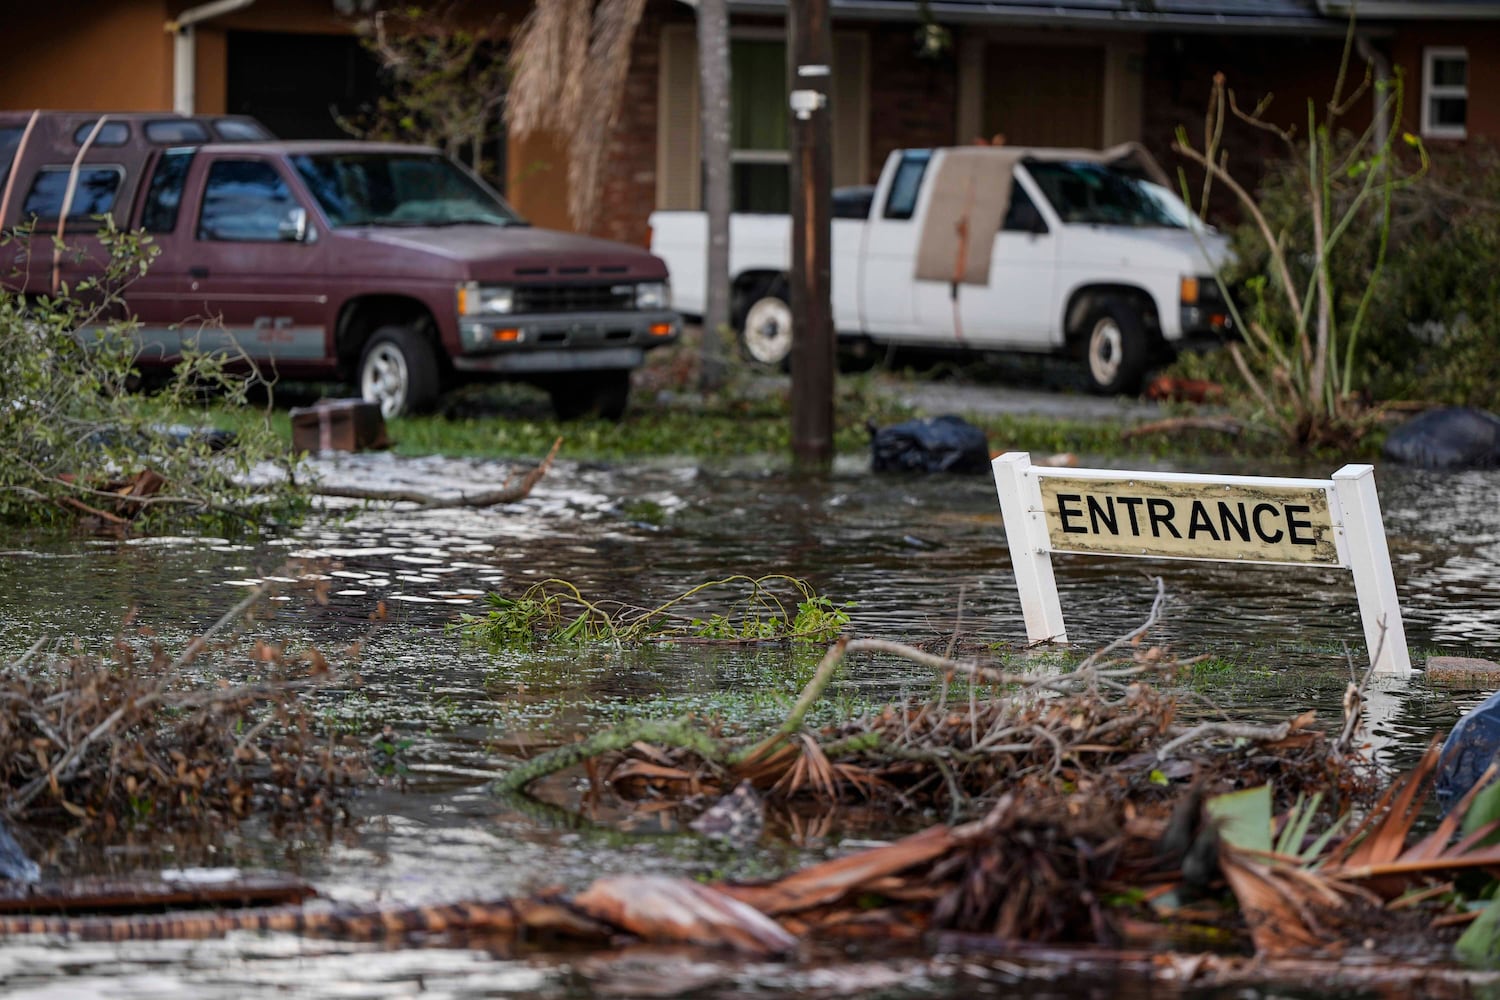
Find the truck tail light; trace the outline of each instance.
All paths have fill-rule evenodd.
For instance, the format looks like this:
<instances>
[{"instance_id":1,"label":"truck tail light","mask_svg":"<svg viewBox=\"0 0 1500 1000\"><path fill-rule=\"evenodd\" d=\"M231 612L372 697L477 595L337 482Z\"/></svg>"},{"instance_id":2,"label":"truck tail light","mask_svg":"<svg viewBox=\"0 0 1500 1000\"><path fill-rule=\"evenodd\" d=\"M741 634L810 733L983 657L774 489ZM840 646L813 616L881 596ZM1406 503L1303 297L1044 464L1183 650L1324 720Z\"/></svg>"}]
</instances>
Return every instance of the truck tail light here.
<instances>
[{"instance_id":1,"label":"truck tail light","mask_svg":"<svg viewBox=\"0 0 1500 1000\"><path fill-rule=\"evenodd\" d=\"M668 323L658 323L650 325L650 333L655 336L668 336L672 334L673 330L672 324Z\"/></svg>"}]
</instances>

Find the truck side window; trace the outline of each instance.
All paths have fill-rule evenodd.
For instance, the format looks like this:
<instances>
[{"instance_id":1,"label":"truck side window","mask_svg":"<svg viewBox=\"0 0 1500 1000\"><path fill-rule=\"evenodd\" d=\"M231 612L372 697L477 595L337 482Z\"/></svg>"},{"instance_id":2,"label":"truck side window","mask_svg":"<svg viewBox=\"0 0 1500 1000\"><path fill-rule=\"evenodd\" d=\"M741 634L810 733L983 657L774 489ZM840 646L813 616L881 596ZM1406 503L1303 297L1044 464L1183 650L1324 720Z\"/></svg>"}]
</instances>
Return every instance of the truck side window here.
<instances>
[{"instance_id":1,"label":"truck side window","mask_svg":"<svg viewBox=\"0 0 1500 1000\"><path fill-rule=\"evenodd\" d=\"M13 127L0 127L0 184L5 181L16 154L24 128L20 126Z\"/></svg>"},{"instance_id":2,"label":"truck side window","mask_svg":"<svg viewBox=\"0 0 1500 1000\"><path fill-rule=\"evenodd\" d=\"M923 177L931 156L929 150L915 150L906 152L897 167L887 199L883 214L886 219L909 220L913 216Z\"/></svg>"},{"instance_id":3,"label":"truck side window","mask_svg":"<svg viewBox=\"0 0 1500 1000\"><path fill-rule=\"evenodd\" d=\"M152 177L141 216L141 228L151 233L168 233L176 229L185 180L196 149L167 149L160 158Z\"/></svg>"},{"instance_id":4,"label":"truck side window","mask_svg":"<svg viewBox=\"0 0 1500 1000\"><path fill-rule=\"evenodd\" d=\"M1012 180L1010 200L1002 226L1003 231L1035 233L1046 233L1048 229L1046 224L1033 200L1019 184Z\"/></svg>"},{"instance_id":5,"label":"truck side window","mask_svg":"<svg viewBox=\"0 0 1500 1000\"><path fill-rule=\"evenodd\" d=\"M212 164L207 178L199 220L198 238L208 240L241 241L279 241L279 224L297 204L285 182L271 164L263 161L221 160Z\"/></svg>"},{"instance_id":6,"label":"truck side window","mask_svg":"<svg viewBox=\"0 0 1500 1000\"><path fill-rule=\"evenodd\" d=\"M67 216L70 222L86 222L90 217L107 214L112 209L118 189L124 177L123 168L116 166L89 165L78 169L76 186ZM46 166L39 170L23 204L22 217L34 217L41 222L56 222L60 216L67 191L71 170L70 166Z\"/></svg>"},{"instance_id":7,"label":"truck side window","mask_svg":"<svg viewBox=\"0 0 1500 1000\"><path fill-rule=\"evenodd\" d=\"M93 147L118 146L126 145L130 137L130 127L125 122L105 122L94 137ZM73 138L76 145L83 145L94 130L97 120L84 123L76 129Z\"/></svg>"},{"instance_id":8,"label":"truck side window","mask_svg":"<svg viewBox=\"0 0 1500 1000\"><path fill-rule=\"evenodd\" d=\"M181 119L152 120L145 124L144 129L148 141L161 144L206 143L211 138L206 127L199 122Z\"/></svg>"}]
</instances>

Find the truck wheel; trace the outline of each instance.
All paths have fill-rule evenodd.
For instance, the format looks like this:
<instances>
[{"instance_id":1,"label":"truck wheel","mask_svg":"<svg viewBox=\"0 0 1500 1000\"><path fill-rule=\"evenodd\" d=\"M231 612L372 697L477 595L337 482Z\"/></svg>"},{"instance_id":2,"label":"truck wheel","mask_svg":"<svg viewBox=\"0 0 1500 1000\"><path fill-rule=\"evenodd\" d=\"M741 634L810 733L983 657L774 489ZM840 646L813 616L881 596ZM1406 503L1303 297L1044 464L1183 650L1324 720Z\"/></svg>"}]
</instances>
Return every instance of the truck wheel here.
<instances>
[{"instance_id":1,"label":"truck wheel","mask_svg":"<svg viewBox=\"0 0 1500 1000\"><path fill-rule=\"evenodd\" d=\"M1090 386L1095 393L1103 395L1132 394L1139 392L1149 360L1150 346L1142 320L1136 311L1123 299L1108 297L1099 300L1089 312L1083 329L1087 338L1084 347Z\"/></svg>"},{"instance_id":2,"label":"truck wheel","mask_svg":"<svg viewBox=\"0 0 1500 1000\"><path fill-rule=\"evenodd\" d=\"M413 328L402 326L387 326L376 330L365 345L359 365L359 387L363 400L379 405L383 417L387 418L429 411L435 406L440 392L440 382L436 360L429 342Z\"/></svg>"},{"instance_id":3,"label":"truck wheel","mask_svg":"<svg viewBox=\"0 0 1500 1000\"><path fill-rule=\"evenodd\" d=\"M562 376L547 386L557 420L568 421L590 416L595 416L616 422L622 418L627 407L630 390L630 371L622 369L578 373L572 376Z\"/></svg>"},{"instance_id":4,"label":"truck wheel","mask_svg":"<svg viewBox=\"0 0 1500 1000\"><path fill-rule=\"evenodd\" d=\"M740 336L744 352L749 359L763 366L789 368L793 334L793 320L788 302L789 294L785 279L778 277L756 291L740 323Z\"/></svg>"}]
</instances>

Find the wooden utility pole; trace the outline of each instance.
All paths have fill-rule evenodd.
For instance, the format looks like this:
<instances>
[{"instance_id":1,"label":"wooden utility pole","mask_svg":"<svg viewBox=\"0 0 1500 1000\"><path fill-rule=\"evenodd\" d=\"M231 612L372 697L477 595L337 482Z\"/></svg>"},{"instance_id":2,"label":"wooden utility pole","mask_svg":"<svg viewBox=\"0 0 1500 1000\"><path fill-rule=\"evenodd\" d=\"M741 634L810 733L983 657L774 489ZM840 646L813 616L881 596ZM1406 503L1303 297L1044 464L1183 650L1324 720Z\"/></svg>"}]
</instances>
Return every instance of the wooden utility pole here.
<instances>
[{"instance_id":1,"label":"wooden utility pole","mask_svg":"<svg viewBox=\"0 0 1500 1000\"><path fill-rule=\"evenodd\" d=\"M789 44L792 234L790 301L794 332L791 359L792 450L799 466L827 468L833 462L835 345L831 313L831 186L832 168L829 93L831 88L832 40L828 0L791 0L789 11Z\"/></svg>"},{"instance_id":2,"label":"wooden utility pole","mask_svg":"<svg viewBox=\"0 0 1500 1000\"><path fill-rule=\"evenodd\" d=\"M700 77L702 154L704 207L707 215L706 290L702 328L699 387L704 393L718 389L724 381L725 358L721 335L730 322L729 248L731 144L730 129L730 54L727 0L697 0L697 31Z\"/></svg>"}]
</instances>

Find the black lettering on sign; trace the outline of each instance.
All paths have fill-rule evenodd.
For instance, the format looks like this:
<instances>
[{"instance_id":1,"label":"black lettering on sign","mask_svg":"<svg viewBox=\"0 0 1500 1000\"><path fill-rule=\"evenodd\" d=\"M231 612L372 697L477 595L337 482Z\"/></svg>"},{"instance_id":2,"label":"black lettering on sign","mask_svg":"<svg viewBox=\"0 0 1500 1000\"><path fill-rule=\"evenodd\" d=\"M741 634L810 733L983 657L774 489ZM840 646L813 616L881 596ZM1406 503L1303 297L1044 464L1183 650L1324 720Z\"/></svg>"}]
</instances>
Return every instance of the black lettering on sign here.
<instances>
[{"instance_id":1,"label":"black lettering on sign","mask_svg":"<svg viewBox=\"0 0 1500 1000\"><path fill-rule=\"evenodd\" d=\"M1221 532L1224 540L1231 540L1231 526L1242 542L1250 542L1251 538L1247 512L1243 502L1237 503L1238 518L1236 519L1230 509L1229 504L1219 500L1218 505Z\"/></svg>"},{"instance_id":2,"label":"black lettering on sign","mask_svg":"<svg viewBox=\"0 0 1500 1000\"><path fill-rule=\"evenodd\" d=\"M1262 515L1268 513L1275 515L1279 513L1275 505L1268 503L1260 503L1253 508L1252 518L1255 530L1260 539L1269 544L1276 544L1283 538L1284 532L1278 527L1273 534L1268 533L1262 521Z\"/></svg>"},{"instance_id":3,"label":"black lettering on sign","mask_svg":"<svg viewBox=\"0 0 1500 1000\"><path fill-rule=\"evenodd\" d=\"M1150 520L1153 537L1161 537L1160 527L1165 527L1172 537L1180 539L1182 536L1171 522L1175 514L1175 507L1170 500L1158 498L1149 498L1147 502L1148 515Z\"/></svg>"},{"instance_id":4,"label":"black lettering on sign","mask_svg":"<svg viewBox=\"0 0 1500 1000\"><path fill-rule=\"evenodd\" d=\"M1312 528L1312 523L1308 520L1297 520L1296 513L1310 514L1311 507L1307 505L1300 505L1286 504L1285 508L1289 530L1290 540L1293 544L1314 546L1317 539L1311 535L1304 537L1298 534L1298 528Z\"/></svg>"},{"instance_id":5,"label":"black lettering on sign","mask_svg":"<svg viewBox=\"0 0 1500 1000\"><path fill-rule=\"evenodd\" d=\"M1088 533L1088 529L1084 525L1072 526L1069 522L1072 517L1083 518L1083 509L1070 509L1067 505L1070 501L1076 504L1081 504L1082 496L1078 494L1057 494L1059 516L1064 533Z\"/></svg>"},{"instance_id":6,"label":"black lettering on sign","mask_svg":"<svg viewBox=\"0 0 1500 1000\"><path fill-rule=\"evenodd\" d=\"M1101 506L1097 498L1090 494L1087 498L1087 507L1093 534L1099 534L1101 520L1107 528L1110 534L1118 535L1117 519L1113 497L1105 497L1105 506Z\"/></svg>"},{"instance_id":7,"label":"black lettering on sign","mask_svg":"<svg viewBox=\"0 0 1500 1000\"><path fill-rule=\"evenodd\" d=\"M1190 540L1196 538L1200 532L1205 533L1215 541L1219 541L1220 537L1213 525L1207 510L1202 501L1195 499L1192 504L1188 534Z\"/></svg>"},{"instance_id":8,"label":"black lettering on sign","mask_svg":"<svg viewBox=\"0 0 1500 1000\"><path fill-rule=\"evenodd\" d=\"M1118 497L1120 504L1126 508L1129 515L1131 532L1133 536L1140 537L1141 531L1137 519L1137 510L1144 502L1143 498L1137 497Z\"/></svg>"}]
</instances>

